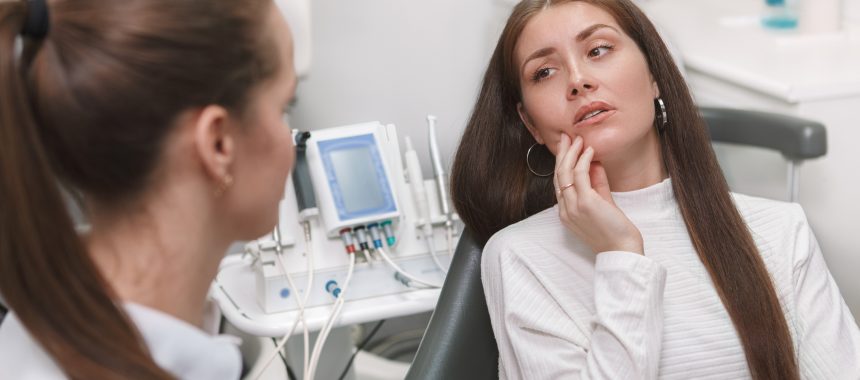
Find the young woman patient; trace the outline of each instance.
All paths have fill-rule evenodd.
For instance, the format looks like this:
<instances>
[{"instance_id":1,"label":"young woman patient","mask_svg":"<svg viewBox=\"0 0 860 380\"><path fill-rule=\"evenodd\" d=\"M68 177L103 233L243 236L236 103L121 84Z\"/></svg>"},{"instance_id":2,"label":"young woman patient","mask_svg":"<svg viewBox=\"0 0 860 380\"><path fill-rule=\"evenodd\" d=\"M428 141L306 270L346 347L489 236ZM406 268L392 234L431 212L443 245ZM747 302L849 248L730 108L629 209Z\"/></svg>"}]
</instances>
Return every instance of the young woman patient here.
<instances>
[{"instance_id":1,"label":"young woman patient","mask_svg":"<svg viewBox=\"0 0 860 380\"><path fill-rule=\"evenodd\" d=\"M293 161L292 134L282 117L295 89L291 33L272 0L147 0L123 1L84 0L0 1L0 291L12 311L0 325L0 379L238 379L242 362L236 345L216 336L206 321L206 294L230 242L260 237L276 225L278 205ZM76 234L58 188L58 181L82 194L92 229L83 236ZM23 48L18 55L15 42L23 40Z\"/></svg>"},{"instance_id":2,"label":"young woman patient","mask_svg":"<svg viewBox=\"0 0 860 380\"><path fill-rule=\"evenodd\" d=\"M651 22L628 0L528 0L518 3L508 21L485 74L483 86L454 162L452 185L457 211L481 242L487 241L483 254L482 279L500 355L500 378L553 379L590 378L621 379L657 378L860 379L860 332L827 268L801 207L797 205L730 193L710 145L705 126L679 72Z\"/></svg>"}]
</instances>

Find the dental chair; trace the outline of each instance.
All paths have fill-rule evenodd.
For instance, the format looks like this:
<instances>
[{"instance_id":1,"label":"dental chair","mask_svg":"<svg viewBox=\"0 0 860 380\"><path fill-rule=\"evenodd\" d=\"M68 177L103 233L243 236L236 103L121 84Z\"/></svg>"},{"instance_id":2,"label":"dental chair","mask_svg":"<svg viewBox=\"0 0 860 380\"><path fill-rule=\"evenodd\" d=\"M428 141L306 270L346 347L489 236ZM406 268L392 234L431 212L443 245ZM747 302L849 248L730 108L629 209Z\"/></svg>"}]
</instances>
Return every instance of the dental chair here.
<instances>
[{"instance_id":1,"label":"dental chair","mask_svg":"<svg viewBox=\"0 0 860 380\"><path fill-rule=\"evenodd\" d=\"M455 380L459 379L478 380L498 378L498 351L490 321L481 281L480 268L482 248L475 242L467 228L460 238L437 304L406 378L408 380ZM800 162L823 156L827 151L825 127L819 123L790 116L754 111L702 107L701 112L708 126L712 141L717 142L765 148L778 151L787 159L791 170L788 181L790 201L796 201L798 176L796 172Z\"/></svg>"},{"instance_id":2,"label":"dental chair","mask_svg":"<svg viewBox=\"0 0 860 380\"><path fill-rule=\"evenodd\" d=\"M708 127L713 142L724 143L769 149L781 153L788 163L789 169L787 183L789 201L797 202L799 181L798 168L803 161L821 157L827 153L826 128L820 123L791 116L779 114L755 111L721 108L701 107L700 111Z\"/></svg>"}]
</instances>

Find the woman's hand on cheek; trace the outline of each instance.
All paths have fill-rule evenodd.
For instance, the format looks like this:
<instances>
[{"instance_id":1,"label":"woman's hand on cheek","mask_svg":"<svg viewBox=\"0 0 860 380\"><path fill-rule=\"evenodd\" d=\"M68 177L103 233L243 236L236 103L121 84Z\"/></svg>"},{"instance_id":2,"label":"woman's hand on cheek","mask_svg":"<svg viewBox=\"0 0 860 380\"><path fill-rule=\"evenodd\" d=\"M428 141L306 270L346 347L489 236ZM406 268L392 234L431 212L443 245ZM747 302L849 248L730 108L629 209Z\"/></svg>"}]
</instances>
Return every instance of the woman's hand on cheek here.
<instances>
[{"instance_id":1,"label":"woman's hand on cheek","mask_svg":"<svg viewBox=\"0 0 860 380\"><path fill-rule=\"evenodd\" d=\"M625 251L644 254L643 242L640 232L614 203L611 197L607 176L601 164L591 164L595 153L590 147L583 150L584 143L580 136L573 141L567 135L563 135L558 145L554 180L559 207L560 218L565 226L588 245L597 253L609 251Z\"/></svg>"}]
</instances>

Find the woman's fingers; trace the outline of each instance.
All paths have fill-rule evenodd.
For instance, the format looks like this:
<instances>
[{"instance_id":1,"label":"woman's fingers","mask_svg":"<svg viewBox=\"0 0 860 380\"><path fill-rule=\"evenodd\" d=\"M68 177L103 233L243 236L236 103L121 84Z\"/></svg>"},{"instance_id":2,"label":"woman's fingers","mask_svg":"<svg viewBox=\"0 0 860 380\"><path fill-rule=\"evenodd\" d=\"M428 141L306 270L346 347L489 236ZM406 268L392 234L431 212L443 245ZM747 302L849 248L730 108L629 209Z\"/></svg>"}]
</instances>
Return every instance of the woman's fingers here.
<instances>
[{"instance_id":1,"label":"woman's fingers","mask_svg":"<svg viewBox=\"0 0 860 380\"><path fill-rule=\"evenodd\" d=\"M559 190L568 185L574 182L573 169L581 153L583 142L581 137L577 137L572 143L569 149L566 150L562 156L559 150L560 161L557 157L558 162L558 166L556 170L557 184Z\"/></svg>"},{"instance_id":2,"label":"woman's fingers","mask_svg":"<svg viewBox=\"0 0 860 380\"><path fill-rule=\"evenodd\" d=\"M591 184L595 191L606 201L614 205L614 201L612 198L607 176L605 170L600 162L593 162L590 171Z\"/></svg>"},{"instance_id":3,"label":"woman's fingers","mask_svg":"<svg viewBox=\"0 0 860 380\"><path fill-rule=\"evenodd\" d=\"M555 158L555 173L554 180L558 180L558 174L560 170L561 163L567 151L570 149L571 141L569 136L563 133L557 146L557 152ZM556 182L556 188L558 188L558 184Z\"/></svg>"},{"instance_id":4,"label":"woman's fingers","mask_svg":"<svg viewBox=\"0 0 860 380\"><path fill-rule=\"evenodd\" d=\"M641 233L614 203L611 197L607 176L605 171L600 163L591 163L595 155L594 149L590 147L584 150L584 141L578 137L571 143L569 136L562 136L556 158L556 172L553 180L557 190L557 197L561 222L567 229L579 237L596 252L615 251L621 250L639 253L643 253Z\"/></svg>"},{"instance_id":5,"label":"woman's fingers","mask_svg":"<svg viewBox=\"0 0 860 380\"><path fill-rule=\"evenodd\" d=\"M565 153L569 150L571 142L569 137L563 133L557 145L557 151L555 157L555 165L554 169L553 176L554 189L558 190L560 185L558 181L558 174L560 171L560 166Z\"/></svg>"},{"instance_id":6,"label":"woman's fingers","mask_svg":"<svg viewBox=\"0 0 860 380\"><path fill-rule=\"evenodd\" d=\"M584 194L589 191L593 191L589 174L591 163L594 156L594 148L588 147L580 156L573 170L573 180L574 186L578 194Z\"/></svg>"}]
</instances>

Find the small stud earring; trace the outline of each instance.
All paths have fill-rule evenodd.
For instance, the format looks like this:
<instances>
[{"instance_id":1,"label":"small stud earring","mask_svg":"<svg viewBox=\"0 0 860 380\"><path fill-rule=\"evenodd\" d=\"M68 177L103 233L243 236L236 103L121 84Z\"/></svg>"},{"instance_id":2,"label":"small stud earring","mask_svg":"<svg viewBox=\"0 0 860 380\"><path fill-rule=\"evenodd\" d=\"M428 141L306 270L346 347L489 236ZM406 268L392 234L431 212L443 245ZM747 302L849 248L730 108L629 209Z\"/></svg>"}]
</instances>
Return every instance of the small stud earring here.
<instances>
[{"instance_id":1,"label":"small stud earring","mask_svg":"<svg viewBox=\"0 0 860 380\"><path fill-rule=\"evenodd\" d=\"M232 176L228 173L223 176L221 182L215 192L215 196L218 197L222 196L226 191L233 183L234 180Z\"/></svg>"}]
</instances>

